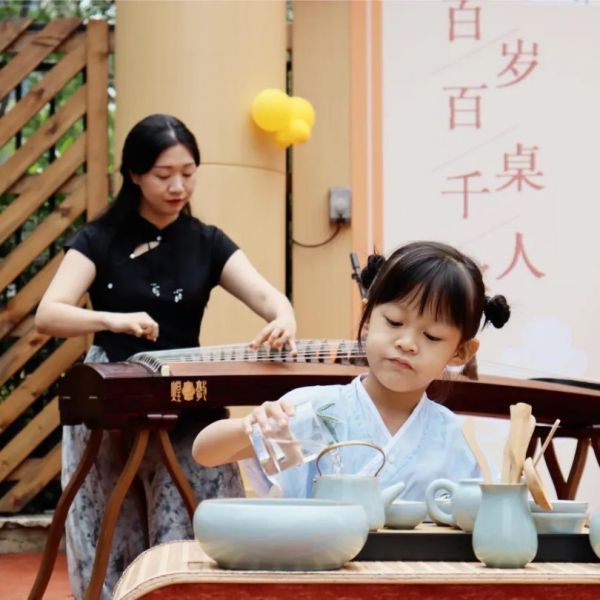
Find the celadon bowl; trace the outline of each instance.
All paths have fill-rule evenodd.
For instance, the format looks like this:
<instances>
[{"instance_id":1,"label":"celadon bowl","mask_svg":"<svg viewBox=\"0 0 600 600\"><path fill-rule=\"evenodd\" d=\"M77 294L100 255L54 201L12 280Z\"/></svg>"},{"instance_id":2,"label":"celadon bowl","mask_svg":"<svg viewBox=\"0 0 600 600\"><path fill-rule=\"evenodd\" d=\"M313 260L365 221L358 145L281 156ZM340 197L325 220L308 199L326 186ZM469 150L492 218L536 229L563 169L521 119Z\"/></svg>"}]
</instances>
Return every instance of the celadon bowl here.
<instances>
[{"instance_id":1,"label":"celadon bowl","mask_svg":"<svg viewBox=\"0 0 600 600\"><path fill-rule=\"evenodd\" d=\"M557 513L586 513L588 508L588 502L571 500L551 500L552 508L552 512ZM541 507L537 505L534 501L530 501L530 509L532 513L537 512L548 512Z\"/></svg>"},{"instance_id":2,"label":"celadon bowl","mask_svg":"<svg viewBox=\"0 0 600 600\"><path fill-rule=\"evenodd\" d=\"M423 521L427 514L427 504L423 501L416 501L396 500L385 509L385 527L392 529L413 529Z\"/></svg>"},{"instance_id":3,"label":"celadon bowl","mask_svg":"<svg viewBox=\"0 0 600 600\"><path fill-rule=\"evenodd\" d=\"M193 523L195 536L208 556L215 560L220 567L228 569L253 570L327 570L340 568L343 564L356 556L366 542L369 528L366 513L362 505L317 499L240 498L236 499L212 499L201 502L195 512Z\"/></svg>"},{"instance_id":4,"label":"celadon bowl","mask_svg":"<svg viewBox=\"0 0 600 600\"><path fill-rule=\"evenodd\" d=\"M538 533L567 533L572 534L577 533L581 533L587 518L586 514L584 513L533 512L532 515Z\"/></svg>"}]
</instances>

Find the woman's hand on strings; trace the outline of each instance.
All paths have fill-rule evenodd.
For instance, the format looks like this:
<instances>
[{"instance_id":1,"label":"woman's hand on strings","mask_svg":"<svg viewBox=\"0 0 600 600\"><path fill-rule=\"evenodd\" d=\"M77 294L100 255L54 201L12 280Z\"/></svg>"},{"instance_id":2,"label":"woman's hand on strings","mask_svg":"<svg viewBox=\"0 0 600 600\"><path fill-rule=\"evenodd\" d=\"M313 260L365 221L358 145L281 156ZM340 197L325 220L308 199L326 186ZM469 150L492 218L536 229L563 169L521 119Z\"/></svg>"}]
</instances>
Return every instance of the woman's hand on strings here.
<instances>
[{"instance_id":1,"label":"woman's hand on strings","mask_svg":"<svg viewBox=\"0 0 600 600\"><path fill-rule=\"evenodd\" d=\"M269 322L250 343L251 348L255 349L259 348L261 344L266 344L277 351L289 346L289 355L294 356L298 353L295 341L296 327L296 322L293 316L289 317L279 317Z\"/></svg>"},{"instance_id":2,"label":"woman's hand on strings","mask_svg":"<svg viewBox=\"0 0 600 600\"><path fill-rule=\"evenodd\" d=\"M263 432L268 433L271 429L268 419L274 419L280 428L286 426L289 418L294 416L295 412L294 405L286 400L279 400L277 401L267 401L252 410L252 412L242 419L242 426L246 434L250 434L254 424L258 424L260 428Z\"/></svg>"},{"instance_id":3,"label":"woman's hand on strings","mask_svg":"<svg viewBox=\"0 0 600 600\"><path fill-rule=\"evenodd\" d=\"M136 312L134 313L108 313L107 321L109 330L114 333L123 333L133 335L137 337L143 337L151 341L157 341L159 334L159 324L145 312Z\"/></svg>"}]
</instances>

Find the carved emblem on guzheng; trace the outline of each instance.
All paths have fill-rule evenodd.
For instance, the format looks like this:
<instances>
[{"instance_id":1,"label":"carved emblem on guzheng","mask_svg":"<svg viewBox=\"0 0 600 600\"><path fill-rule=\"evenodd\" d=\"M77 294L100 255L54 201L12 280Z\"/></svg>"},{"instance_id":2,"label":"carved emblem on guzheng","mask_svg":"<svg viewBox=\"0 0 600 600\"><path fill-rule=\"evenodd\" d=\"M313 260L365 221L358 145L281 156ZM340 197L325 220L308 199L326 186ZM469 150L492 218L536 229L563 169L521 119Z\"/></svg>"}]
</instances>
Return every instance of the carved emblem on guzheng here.
<instances>
[{"instance_id":1,"label":"carved emblem on guzheng","mask_svg":"<svg viewBox=\"0 0 600 600\"><path fill-rule=\"evenodd\" d=\"M170 386L171 396L171 402L176 402L207 401L207 380L200 380L192 381L188 380L184 381L176 380L171 382Z\"/></svg>"}]
</instances>

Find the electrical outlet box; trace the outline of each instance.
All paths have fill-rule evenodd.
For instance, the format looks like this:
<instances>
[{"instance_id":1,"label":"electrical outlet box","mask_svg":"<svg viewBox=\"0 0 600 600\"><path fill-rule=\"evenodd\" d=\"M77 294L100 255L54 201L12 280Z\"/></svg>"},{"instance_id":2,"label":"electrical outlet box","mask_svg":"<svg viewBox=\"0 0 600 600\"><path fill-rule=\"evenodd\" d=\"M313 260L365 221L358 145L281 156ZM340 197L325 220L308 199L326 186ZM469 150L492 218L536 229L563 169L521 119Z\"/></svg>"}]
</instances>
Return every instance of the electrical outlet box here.
<instances>
[{"instance_id":1,"label":"electrical outlet box","mask_svg":"<svg viewBox=\"0 0 600 600\"><path fill-rule=\"evenodd\" d=\"M330 222L349 222L351 218L351 189L347 187L330 187L329 192Z\"/></svg>"}]
</instances>

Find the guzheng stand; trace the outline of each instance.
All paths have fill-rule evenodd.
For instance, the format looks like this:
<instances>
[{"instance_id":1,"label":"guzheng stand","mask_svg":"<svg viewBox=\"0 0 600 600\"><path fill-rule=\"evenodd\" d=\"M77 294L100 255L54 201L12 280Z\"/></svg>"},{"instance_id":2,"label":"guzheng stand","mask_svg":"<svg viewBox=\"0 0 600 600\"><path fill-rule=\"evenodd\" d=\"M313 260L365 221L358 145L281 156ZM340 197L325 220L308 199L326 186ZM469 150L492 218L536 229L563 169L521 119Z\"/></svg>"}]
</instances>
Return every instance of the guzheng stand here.
<instances>
[{"instance_id":1,"label":"guzheng stand","mask_svg":"<svg viewBox=\"0 0 600 600\"><path fill-rule=\"evenodd\" d=\"M92 574L84 598L88 600L97 600L100 595L107 567L114 531L123 501L137 473L147 448L151 433L155 434L162 459L183 499L186 508L191 520L198 501L194 492L182 471L169 438L168 429L173 425L173 415L149 415L136 425L133 443L123 470L107 503L99 535ZM81 461L58 501L51 524L40 568L29 596L29 600L42 600L45 591L54 566L67 515L74 498L84 481L98 453L105 430L98 428L93 430Z\"/></svg>"}]
</instances>

